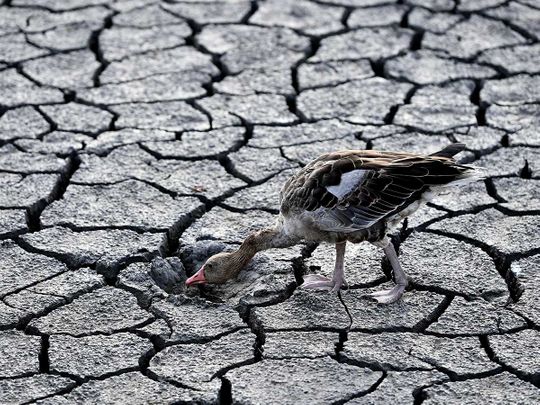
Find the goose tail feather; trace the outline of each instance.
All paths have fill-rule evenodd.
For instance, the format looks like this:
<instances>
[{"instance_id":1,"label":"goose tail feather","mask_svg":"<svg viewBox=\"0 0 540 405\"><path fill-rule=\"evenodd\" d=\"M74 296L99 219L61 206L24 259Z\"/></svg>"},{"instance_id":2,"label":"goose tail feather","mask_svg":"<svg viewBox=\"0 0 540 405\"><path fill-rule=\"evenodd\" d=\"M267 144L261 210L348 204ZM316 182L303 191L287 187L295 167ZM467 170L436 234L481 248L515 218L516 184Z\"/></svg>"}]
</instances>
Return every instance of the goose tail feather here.
<instances>
[{"instance_id":1,"label":"goose tail feather","mask_svg":"<svg viewBox=\"0 0 540 405\"><path fill-rule=\"evenodd\" d=\"M462 186L471 183L483 180L487 177L485 168L479 166L469 165L465 165L461 166L469 170L460 174L459 177L443 186L443 187L448 186Z\"/></svg>"},{"instance_id":2,"label":"goose tail feather","mask_svg":"<svg viewBox=\"0 0 540 405\"><path fill-rule=\"evenodd\" d=\"M441 150L437 152L431 154L430 156L439 157L451 158L455 155L462 151L466 148L466 145L462 143L452 143Z\"/></svg>"}]
</instances>

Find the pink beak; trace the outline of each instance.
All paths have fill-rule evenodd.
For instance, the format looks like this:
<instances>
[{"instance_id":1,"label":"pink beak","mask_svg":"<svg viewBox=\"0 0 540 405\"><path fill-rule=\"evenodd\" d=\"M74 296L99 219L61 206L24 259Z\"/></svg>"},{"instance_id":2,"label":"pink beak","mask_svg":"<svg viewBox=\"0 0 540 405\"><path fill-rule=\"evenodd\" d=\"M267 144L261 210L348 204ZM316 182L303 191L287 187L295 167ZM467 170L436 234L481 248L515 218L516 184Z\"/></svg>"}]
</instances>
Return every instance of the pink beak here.
<instances>
[{"instance_id":1,"label":"pink beak","mask_svg":"<svg viewBox=\"0 0 540 405\"><path fill-rule=\"evenodd\" d=\"M206 284L206 280L204 276L204 267L205 266L201 267L199 271L185 281L186 286L189 286L199 284Z\"/></svg>"}]
</instances>

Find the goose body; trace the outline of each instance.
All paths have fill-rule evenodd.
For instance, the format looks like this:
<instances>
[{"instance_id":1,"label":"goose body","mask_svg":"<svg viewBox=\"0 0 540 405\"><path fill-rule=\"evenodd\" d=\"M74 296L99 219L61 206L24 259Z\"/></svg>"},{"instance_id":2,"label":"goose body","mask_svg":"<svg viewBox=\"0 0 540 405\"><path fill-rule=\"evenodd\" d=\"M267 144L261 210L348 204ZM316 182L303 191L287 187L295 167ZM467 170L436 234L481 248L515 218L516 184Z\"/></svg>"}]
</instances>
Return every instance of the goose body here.
<instances>
[{"instance_id":1,"label":"goose body","mask_svg":"<svg viewBox=\"0 0 540 405\"><path fill-rule=\"evenodd\" d=\"M365 241L376 242L383 238L404 218L410 215L420 207L422 203L430 200L440 188L471 178L472 168L456 164L452 156L465 148L463 144L453 144L443 150L432 155L421 155L399 152L387 152L367 150L353 150L339 151L325 154L312 161L288 180L283 187L280 194L281 205L280 215L287 232L306 240L324 241L334 243L349 241L354 243Z\"/></svg>"},{"instance_id":2,"label":"goose body","mask_svg":"<svg viewBox=\"0 0 540 405\"><path fill-rule=\"evenodd\" d=\"M441 187L473 181L477 178L474 167L457 164L452 157L464 149L465 145L455 143L431 155L365 150L349 150L327 153L312 161L290 178L284 185L280 194L280 211L275 226L250 234L237 251L229 253L221 253L210 258L196 274L187 280L186 284L220 283L232 278L246 265L256 252L270 248L288 247L304 240L332 243L336 245L336 262L332 279L313 274L304 276L304 288L321 289L337 291L345 284L343 264L346 242L357 243L367 241L383 248L393 268L396 285L393 289L372 294L373 298L382 303L394 302L401 297L407 284L407 279L399 263L396 252L387 235L401 220L414 212L426 201L432 198Z\"/></svg>"}]
</instances>

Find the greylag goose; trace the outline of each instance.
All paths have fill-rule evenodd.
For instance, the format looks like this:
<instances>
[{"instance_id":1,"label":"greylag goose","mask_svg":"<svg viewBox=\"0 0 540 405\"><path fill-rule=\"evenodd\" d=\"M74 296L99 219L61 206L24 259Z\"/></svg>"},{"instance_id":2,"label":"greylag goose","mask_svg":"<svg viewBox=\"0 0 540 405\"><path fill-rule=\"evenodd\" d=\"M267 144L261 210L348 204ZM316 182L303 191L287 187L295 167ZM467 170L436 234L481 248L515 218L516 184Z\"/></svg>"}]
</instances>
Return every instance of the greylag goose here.
<instances>
[{"instance_id":1,"label":"greylag goose","mask_svg":"<svg viewBox=\"0 0 540 405\"><path fill-rule=\"evenodd\" d=\"M408 282L388 233L404 218L416 211L422 203L428 201L442 187L476 180L475 168L455 163L453 156L465 148L464 144L454 143L431 155L423 155L400 152L388 152L369 150L346 150L324 154L312 161L290 178L284 185L280 194L280 212L273 226L250 234L236 251L226 253L222 252L209 258L196 274L186 281L187 286L207 283L220 284L235 277L257 252L267 249L289 247L303 240L334 243L336 248L335 268L331 279L314 274L304 276L303 288L337 291L346 284L344 276L344 256L347 242L358 243L366 240L383 249L392 267L396 284L392 289L376 292L369 295L380 303L391 303L399 300L404 292Z\"/></svg>"}]
</instances>

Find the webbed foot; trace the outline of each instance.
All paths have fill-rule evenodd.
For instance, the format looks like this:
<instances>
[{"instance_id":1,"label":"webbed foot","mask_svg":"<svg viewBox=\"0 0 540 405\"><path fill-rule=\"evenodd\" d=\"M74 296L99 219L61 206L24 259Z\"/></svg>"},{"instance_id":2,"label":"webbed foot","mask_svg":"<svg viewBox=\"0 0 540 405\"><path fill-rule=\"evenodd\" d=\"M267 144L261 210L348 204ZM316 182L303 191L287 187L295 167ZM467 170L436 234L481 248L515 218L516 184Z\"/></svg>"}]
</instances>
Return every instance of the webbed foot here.
<instances>
[{"instance_id":1,"label":"webbed foot","mask_svg":"<svg viewBox=\"0 0 540 405\"><path fill-rule=\"evenodd\" d=\"M390 289L382 290L367 295L381 304L388 304L393 303L399 300L402 296L405 290L406 286L407 285L399 284Z\"/></svg>"},{"instance_id":2,"label":"webbed foot","mask_svg":"<svg viewBox=\"0 0 540 405\"><path fill-rule=\"evenodd\" d=\"M347 287L347 283L343 278L335 280L327 278L323 276L315 274L310 274L303 277L304 283L299 287L306 289L311 289L324 290L332 292L338 292L341 288L343 286Z\"/></svg>"}]
</instances>

